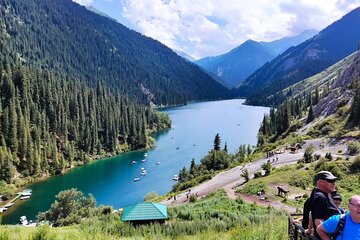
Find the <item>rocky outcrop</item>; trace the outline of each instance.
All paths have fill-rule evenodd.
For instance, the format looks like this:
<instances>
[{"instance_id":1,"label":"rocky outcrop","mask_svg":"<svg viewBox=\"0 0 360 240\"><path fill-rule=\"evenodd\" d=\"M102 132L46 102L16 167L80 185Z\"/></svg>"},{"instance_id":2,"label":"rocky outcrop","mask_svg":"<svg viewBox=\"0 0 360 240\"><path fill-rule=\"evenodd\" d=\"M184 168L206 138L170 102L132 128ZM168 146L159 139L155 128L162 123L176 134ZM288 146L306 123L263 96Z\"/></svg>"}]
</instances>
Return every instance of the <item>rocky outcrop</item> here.
<instances>
[{"instance_id":1,"label":"rocky outcrop","mask_svg":"<svg viewBox=\"0 0 360 240\"><path fill-rule=\"evenodd\" d=\"M352 89L349 88L353 81L360 79L360 53L359 51L353 54L355 55L349 57L353 58L352 62L333 83L330 88L330 92L329 92L328 96L320 100L316 107L314 111L315 116L319 117L320 116L328 116L336 112L339 106L343 106L350 103L350 101L353 97L354 93Z\"/></svg>"}]
</instances>

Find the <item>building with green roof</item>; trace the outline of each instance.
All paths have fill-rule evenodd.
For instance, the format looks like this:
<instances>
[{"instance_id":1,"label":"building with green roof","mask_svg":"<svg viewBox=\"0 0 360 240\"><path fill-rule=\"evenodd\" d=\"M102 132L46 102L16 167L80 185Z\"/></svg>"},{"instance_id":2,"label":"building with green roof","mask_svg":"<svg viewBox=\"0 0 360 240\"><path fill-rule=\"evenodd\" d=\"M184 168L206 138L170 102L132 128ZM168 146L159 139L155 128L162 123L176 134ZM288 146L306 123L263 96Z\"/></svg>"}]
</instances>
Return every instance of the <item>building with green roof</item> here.
<instances>
[{"instance_id":1,"label":"building with green roof","mask_svg":"<svg viewBox=\"0 0 360 240\"><path fill-rule=\"evenodd\" d=\"M124 209L122 216L122 221L127 222L125 221L131 222L136 224L140 224L153 222L157 222L164 223L167 218L168 218L167 213L167 206L163 204L156 203L150 202L146 202L144 203L140 203L129 206L125 208Z\"/></svg>"}]
</instances>

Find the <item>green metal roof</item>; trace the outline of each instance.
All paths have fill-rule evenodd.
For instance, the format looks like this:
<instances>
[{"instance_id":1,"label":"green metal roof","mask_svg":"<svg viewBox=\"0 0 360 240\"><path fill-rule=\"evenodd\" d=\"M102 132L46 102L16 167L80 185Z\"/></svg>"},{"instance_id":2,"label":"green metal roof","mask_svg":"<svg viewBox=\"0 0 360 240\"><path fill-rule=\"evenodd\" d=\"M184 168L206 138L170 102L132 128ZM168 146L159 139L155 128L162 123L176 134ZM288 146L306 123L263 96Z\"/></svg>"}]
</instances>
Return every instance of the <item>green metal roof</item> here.
<instances>
[{"instance_id":1,"label":"green metal roof","mask_svg":"<svg viewBox=\"0 0 360 240\"><path fill-rule=\"evenodd\" d=\"M128 221L147 220L152 220L167 219L167 206L163 204L154 203L152 202L146 202L144 203L140 203L129 206L125 208L124 209L122 217L122 221Z\"/></svg>"}]
</instances>

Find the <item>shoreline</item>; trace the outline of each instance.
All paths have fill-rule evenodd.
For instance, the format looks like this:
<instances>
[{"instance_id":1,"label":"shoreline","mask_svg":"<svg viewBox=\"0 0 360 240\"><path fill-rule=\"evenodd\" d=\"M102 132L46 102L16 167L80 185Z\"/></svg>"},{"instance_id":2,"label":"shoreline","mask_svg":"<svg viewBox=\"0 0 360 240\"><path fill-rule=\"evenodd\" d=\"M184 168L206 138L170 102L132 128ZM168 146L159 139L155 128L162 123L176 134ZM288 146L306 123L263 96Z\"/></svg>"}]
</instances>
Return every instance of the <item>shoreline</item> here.
<instances>
[{"instance_id":1,"label":"shoreline","mask_svg":"<svg viewBox=\"0 0 360 240\"><path fill-rule=\"evenodd\" d=\"M156 143L155 138L152 145L146 148L142 148L133 150L125 150L119 153L115 152L107 152L102 154L90 156L90 161L86 163L79 164L75 164L68 168L64 169L61 173L52 175L48 174L43 174L37 178L31 177L27 177L23 178L19 177L16 177L12 180L22 180L25 182L19 186L12 189L14 192L9 199L4 201L0 200L0 208L3 208L6 204L11 203L15 204L5 211L0 213L0 218L5 215L9 214L22 204L22 201L16 201L20 199L16 199L19 193L26 189L31 189L32 185L51 179L51 178L68 174L71 171L77 168L99 161L111 158L122 155L122 154L140 151L147 151L156 148ZM168 129L152 132L150 136L153 138L152 134L160 133L167 130L172 128L168 128Z\"/></svg>"}]
</instances>

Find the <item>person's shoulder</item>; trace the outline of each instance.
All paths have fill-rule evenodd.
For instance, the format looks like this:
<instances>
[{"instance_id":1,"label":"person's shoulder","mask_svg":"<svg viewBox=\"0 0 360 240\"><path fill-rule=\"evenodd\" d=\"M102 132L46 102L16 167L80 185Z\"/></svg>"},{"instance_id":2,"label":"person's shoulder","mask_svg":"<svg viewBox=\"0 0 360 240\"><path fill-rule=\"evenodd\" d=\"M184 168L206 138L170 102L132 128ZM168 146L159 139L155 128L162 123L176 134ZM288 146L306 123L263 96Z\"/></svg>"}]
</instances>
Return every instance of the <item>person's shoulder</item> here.
<instances>
[{"instance_id":1,"label":"person's shoulder","mask_svg":"<svg viewBox=\"0 0 360 240\"><path fill-rule=\"evenodd\" d=\"M322 223L323 226L326 231L326 232L331 233L333 233L335 231L340 219L341 215L340 214L338 215L334 215L332 216Z\"/></svg>"},{"instance_id":2,"label":"person's shoulder","mask_svg":"<svg viewBox=\"0 0 360 240\"><path fill-rule=\"evenodd\" d=\"M325 196L326 193L320 190L321 189L316 189L314 193L314 197L319 196Z\"/></svg>"}]
</instances>

